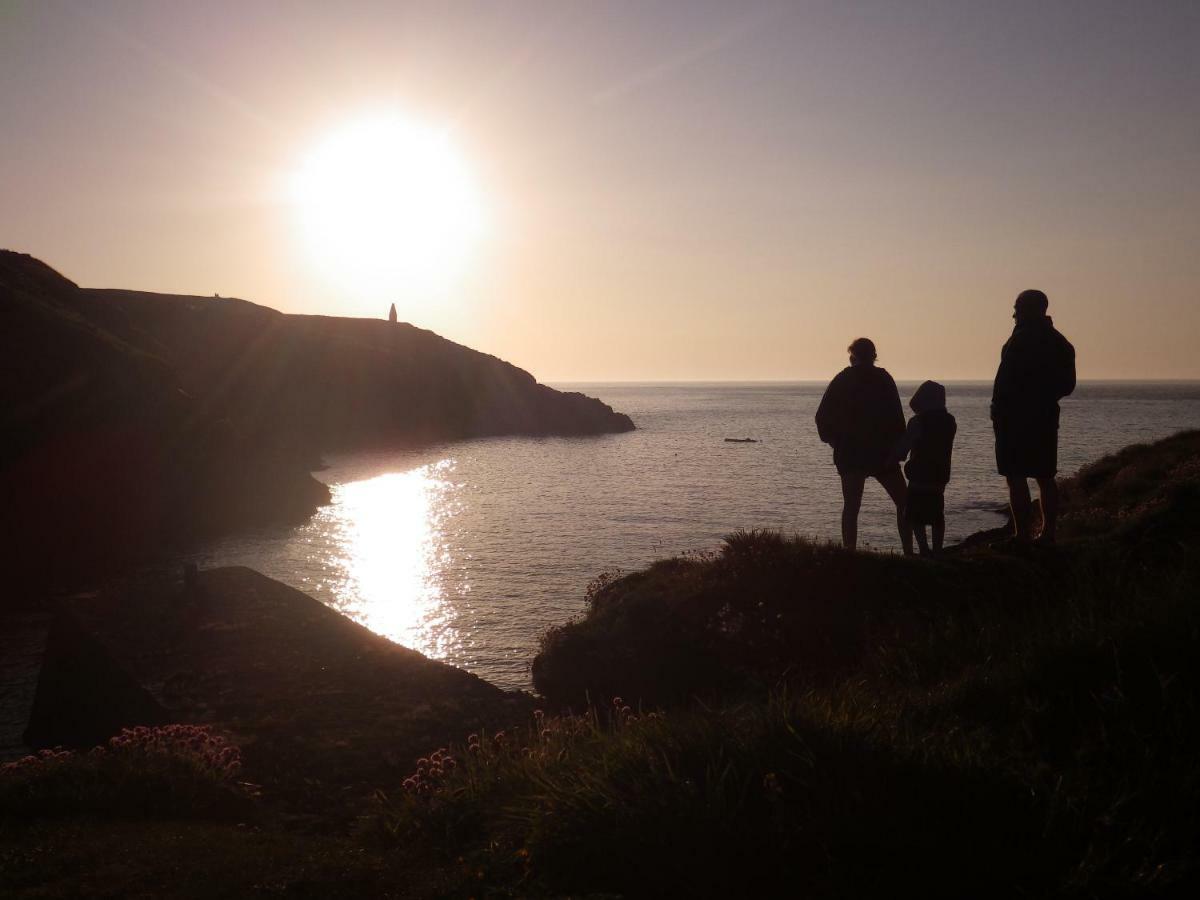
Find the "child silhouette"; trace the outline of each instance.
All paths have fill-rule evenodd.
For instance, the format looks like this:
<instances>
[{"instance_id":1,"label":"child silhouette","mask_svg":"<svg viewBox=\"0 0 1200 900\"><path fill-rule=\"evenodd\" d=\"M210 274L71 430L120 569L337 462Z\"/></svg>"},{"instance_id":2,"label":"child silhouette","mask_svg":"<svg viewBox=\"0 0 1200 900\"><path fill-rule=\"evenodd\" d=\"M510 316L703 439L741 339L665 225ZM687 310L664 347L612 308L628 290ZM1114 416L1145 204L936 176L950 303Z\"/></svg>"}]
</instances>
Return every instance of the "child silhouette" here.
<instances>
[{"instance_id":1,"label":"child silhouette","mask_svg":"<svg viewBox=\"0 0 1200 900\"><path fill-rule=\"evenodd\" d=\"M956 419L945 409L945 388L937 382L925 381L915 392L909 404L915 415L908 421L906 431L895 451L896 462L908 458L904 470L909 482L904 514L906 522L913 527L920 554L924 556L931 554L925 528L931 526L934 555L942 550L945 531L944 504L944 490L950 478L952 449L956 430Z\"/></svg>"}]
</instances>

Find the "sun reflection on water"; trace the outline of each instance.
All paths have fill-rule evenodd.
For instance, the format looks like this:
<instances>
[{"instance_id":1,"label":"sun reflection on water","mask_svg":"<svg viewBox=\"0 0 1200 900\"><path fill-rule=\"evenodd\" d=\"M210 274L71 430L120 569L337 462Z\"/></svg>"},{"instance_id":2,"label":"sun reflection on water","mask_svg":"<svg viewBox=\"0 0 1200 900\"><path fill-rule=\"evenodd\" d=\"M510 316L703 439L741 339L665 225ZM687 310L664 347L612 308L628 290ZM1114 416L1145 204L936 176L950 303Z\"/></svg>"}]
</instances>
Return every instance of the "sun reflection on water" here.
<instances>
[{"instance_id":1,"label":"sun reflection on water","mask_svg":"<svg viewBox=\"0 0 1200 900\"><path fill-rule=\"evenodd\" d=\"M448 459L415 469L333 486L332 527L338 552L333 561L333 588L338 608L366 627L401 644L437 658L446 657L457 641L440 575L451 552L447 523L455 511L454 484L446 477L453 468L453 461Z\"/></svg>"}]
</instances>

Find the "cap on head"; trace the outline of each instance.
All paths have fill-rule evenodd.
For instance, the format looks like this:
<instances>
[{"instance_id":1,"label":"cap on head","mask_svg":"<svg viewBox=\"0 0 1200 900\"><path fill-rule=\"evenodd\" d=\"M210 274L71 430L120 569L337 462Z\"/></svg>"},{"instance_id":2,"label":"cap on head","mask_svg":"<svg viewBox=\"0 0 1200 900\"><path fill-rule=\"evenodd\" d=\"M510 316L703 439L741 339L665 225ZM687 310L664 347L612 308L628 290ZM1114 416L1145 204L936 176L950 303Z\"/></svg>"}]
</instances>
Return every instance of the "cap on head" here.
<instances>
[{"instance_id":1,"label":"cap on head","mask_svg":"<svg viewBox=\"0 0 1200 900\"><path fill-rule=\"evenodd\" d=\"M869 338L861 337L852 342L848 347L848 351L853 360L863 362L874 362L877 358L876 348L873 342Z\"/></svg>"},{"instance_id":2,"label":"cap on head","mask_svg":"<svg viewBox=\"0 0 1200 900\"><path fill-rule=\"evenodd\" d=\"M1048 299L1045 293L1039 290L1031 289L1022 291L1017 297L1014 306L1014 313L1019 316L1032 315L1044 315L1048 308Z\"/></svg>"}]
</instances>

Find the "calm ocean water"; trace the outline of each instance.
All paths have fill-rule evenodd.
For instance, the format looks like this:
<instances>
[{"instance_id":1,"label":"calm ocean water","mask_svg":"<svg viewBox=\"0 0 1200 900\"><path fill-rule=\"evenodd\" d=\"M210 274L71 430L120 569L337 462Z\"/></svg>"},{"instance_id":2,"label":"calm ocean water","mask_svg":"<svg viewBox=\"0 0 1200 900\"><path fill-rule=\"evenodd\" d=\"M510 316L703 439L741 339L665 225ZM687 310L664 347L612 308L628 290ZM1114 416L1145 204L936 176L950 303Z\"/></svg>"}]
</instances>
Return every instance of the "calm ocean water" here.
<instances>
[{"instance_id":1,"label":"calm ocean water","mask_svg":"<svg viewBox=\"0 0 1200 900\"><path fill-rule=\"evenodd\" d=\"M637 568L659 557L714 547L733 530L766 527L828 540L839 535L840 492L829 449L819 442L812 421L824 384L589 384L555 385L597 396L634 419L638 432L593 438L497 438L442 445L415 451L333 457L318 476L331 485L334 502L301 527L258 532L208 546L195 556L202 565L246 565L309 593L378 632L511 689L529 686L529 664L542 631L581 613L588 581L603 570ZM1063 403L1059 466L1063 473L1132 442L1153 440L1185 428L1200 428L1200 383L1086 383ZM948 542L1000 522L993 510L1005 501L1003 481L995 474L988 409L990 383L948 384L948 407L958 420L953 479L947 491ZM860 522L860 544L882 550L898 549L892 509L881 487L869 481ZM754 438L757 444L726 444L725 437ZM900 383L905 403L916 384Z\"/></svg>"}]
</instances>

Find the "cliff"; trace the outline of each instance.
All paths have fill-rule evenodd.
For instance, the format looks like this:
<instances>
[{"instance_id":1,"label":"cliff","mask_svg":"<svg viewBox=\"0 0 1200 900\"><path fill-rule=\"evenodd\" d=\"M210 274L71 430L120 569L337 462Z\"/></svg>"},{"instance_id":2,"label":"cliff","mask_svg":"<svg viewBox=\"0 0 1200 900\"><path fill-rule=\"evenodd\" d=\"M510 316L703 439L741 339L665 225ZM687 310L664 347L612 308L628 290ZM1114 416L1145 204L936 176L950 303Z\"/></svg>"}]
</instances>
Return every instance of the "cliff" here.
<instances>
[{"instance_id":1,"label":"cliff","mask_svg":"<svg viewBox=\"0 0 1200 900\"><path fill-rule=\"evenodd\" d=\"M308 447L319 451L509 434L542 435L589 435L633 430L633 421L597 400L577 393L563 393L540 384L529 373L495 357L464 347L410 324L382 320L290 315L240 300L166 295L110 290L82 290L78 306L91 320L103 322L119 334L136 333L139 345L172 362L183 390L222 412L258 443Z\"/></svg>"},{"instance_id":2,"label":"cliff","mask_svg":"<svg viewBox=\"0 0 1200 900\"><path fill-rule=\"evenodd\" d=\"M263 445L233 423L220 408L184 390L178 370L134 322L118 317L96 317L82 290L32 257L1 251L0 264L0 557L6 576L0 602L17 605L33 602L58 587L122 568L178 542L239 527L304 518L329 499L328 489L309 475L305 453Z\"/></svg>"}]
</instances>

